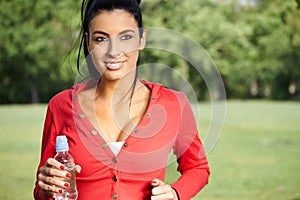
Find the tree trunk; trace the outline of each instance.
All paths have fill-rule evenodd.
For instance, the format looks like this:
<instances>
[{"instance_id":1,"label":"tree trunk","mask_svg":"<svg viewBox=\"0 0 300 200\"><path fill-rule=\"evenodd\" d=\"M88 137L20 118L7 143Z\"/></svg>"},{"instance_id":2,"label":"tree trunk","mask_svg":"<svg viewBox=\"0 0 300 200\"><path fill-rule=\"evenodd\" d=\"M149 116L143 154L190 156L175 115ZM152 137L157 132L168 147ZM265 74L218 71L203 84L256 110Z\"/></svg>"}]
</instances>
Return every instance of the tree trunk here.
<instances>
[{"instance_id":1,"label":"tree trunk","mask_svg":"<svg viewBox=\"0 0 300 200\"><path fill-rule=\"evenodd\" d=\"M39 97L38 93L37 86L34 80L30 75L28 78L28 79L30 87L31 97L31 103L34 104L39 103Z\"/></svg>"}]
</instances>

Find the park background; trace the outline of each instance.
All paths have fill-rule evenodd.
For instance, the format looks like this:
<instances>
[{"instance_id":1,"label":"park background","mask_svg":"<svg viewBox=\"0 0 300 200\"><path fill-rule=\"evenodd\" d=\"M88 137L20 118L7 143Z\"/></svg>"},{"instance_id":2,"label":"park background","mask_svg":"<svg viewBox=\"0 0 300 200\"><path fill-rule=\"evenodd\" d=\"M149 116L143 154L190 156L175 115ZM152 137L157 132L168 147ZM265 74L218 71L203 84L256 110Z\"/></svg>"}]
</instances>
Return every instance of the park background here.
<instances>
[{"instance_id":1,"label":"park background","mask_svg":"<svg viewBox=\"0 0 300 200\"><path fill-rule=\"evenodd\" d=\"M177 31L191 38L204 47L220 71L225 86L227 99L227 112L224 127L218 142L208 156L212 172L209 185L194 199L281 199L300 200L300 103L300 2L296 0L191 0L187 1L173 0L143 0L142 5L145 27L163 27ZM78 26L80 18L80 1L66 0L41 1L33 0L0 1L0 36L1 40L0 51L0 130L1 134L0 149L0 199L32 199L36 168L39 160L41 136L47 103L51 97L60 91L72 86L77 72L76 65ZM141 63L158 62L185 73L196 92L200 105L200 138L209 127L211 111L209 95L205 83L189 64L172 53L147 50L141 54ZM179 175L168 173L167 181L171 182ZM177 168L175 164L168 169Z\"/></svg>"}]
</instances>

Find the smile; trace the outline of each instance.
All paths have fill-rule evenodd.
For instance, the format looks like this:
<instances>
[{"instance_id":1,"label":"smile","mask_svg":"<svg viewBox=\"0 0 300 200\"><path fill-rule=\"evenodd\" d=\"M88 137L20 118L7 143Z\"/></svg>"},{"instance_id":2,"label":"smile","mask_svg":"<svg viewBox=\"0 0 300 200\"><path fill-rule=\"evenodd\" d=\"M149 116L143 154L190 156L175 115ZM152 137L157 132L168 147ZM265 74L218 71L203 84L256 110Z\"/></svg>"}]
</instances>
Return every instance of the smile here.
<instances>
[{"instance_id":1,"label":"smile","mask_svg":"<svg viewBox=\"0 0 300 200\"><path fill-rule=\"evenodd\" d=\"M120 61L116 62L104 62L107 69L112 70L116 70L120 69L123 65L125 61Z\"/></svg>"}]
</instances>

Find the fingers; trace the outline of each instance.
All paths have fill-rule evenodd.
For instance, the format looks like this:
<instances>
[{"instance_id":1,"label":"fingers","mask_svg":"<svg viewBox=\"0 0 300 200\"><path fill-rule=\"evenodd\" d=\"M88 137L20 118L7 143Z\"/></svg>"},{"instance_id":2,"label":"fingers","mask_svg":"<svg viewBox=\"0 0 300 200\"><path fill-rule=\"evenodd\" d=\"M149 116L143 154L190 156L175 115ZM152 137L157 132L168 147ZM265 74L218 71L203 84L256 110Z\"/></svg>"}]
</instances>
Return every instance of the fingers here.
<instances>
[{"instance_id":1,"label":"fingers","mask_svg":"<svg viewBox=\"0 0 300 200\"><path fill-rule=\"evenodd\" d=\"M50 158L46 161L45 166L48 167L52 167L58 169L63 170L65 169L64 165L59 162L53 158Z\"/></svg>"},{"instance_id":2,"label":"fingers","mask_svg":"<svg viewBox=\"0 0 300 200\"><path fill-rule=\"evenodd\" d=\"M39 173L37 177L38 181L38 185L42 190L48 197L53 197L55 193L62 193L70 184L66 181L72 176L69 172L61 170L63 169L62 164L55 160L51 158L49 159L48 159L43 167L41 167Z\"/></svg>"},{"instance_id":3,"label":"fingers","mask_svg":"<svg viewBox=\"0 0 300 200\"><path fill-rule=\"evenodd\" d=\"M155 187L160 185L164 185L165 183L159 179L153 179L151 183L152 186Z\"/></svg>"},{"instance_id":4,"label":"fingers","mask_svg":"<svg viewBox=\"0 0 300 200\"><path fill-rule=\"evenodd\" d=\"M174 195L172 194L174 193L164 193L166 194L162 194L157 196L151 196L151 200L175 200L176 199Z\"/></svg>"},{"instance_id":5,"label":"fingers","mask_svg":"<svg viewBox=\"0 0 300 200\"><path fill-rule=\"evenodd\" d=\"M170 185L166 184L162 181L158 179L153 179L151 183L151 184L154 188L152 189L152 193L151 200L178 200L177 195L173 188Z\"/></svg>"},{"instance_id":6,"label":"fingers","mask_svg":"<svg viewBox=\"0 0 300 200\"><path fill-rule=\"evenodd\" d=\"M50 167L44 166L40 168L40 173L38 174L38 178L49 177L68 178L72 177L71 176L71 174L69 172L58 169L57 169Z\"/></svg>"},{"instance_id":7,"label":"fingers","mask_svg":"<svg viewBox=\"0 0 300 200\"><path fill-rule=\"evenodd\" d=\"M81 171L81 166L80 165L76 165L75 167L75 171L76 173L80 173Z\"/></svg>"},{"instance_id":8,"label":"fingers","mask_svg":"<svg viewBox=\"0 0 300 200\"><path fill-rule=\"evenodd\" d=\"M47 196L51 198L54 198L54 195L57 193L63 193L63 189L61 188L56 187L53 185L49 185L45 183L42 181L38 181L38 185Z\"/></svg>"},{"instance_id":9,"label":"fingers","mask_svg":"<svg viewBox=\"0 0 300 200\"><path fill-rule=\"evenodd\" d=\"M66 180L71 176L69 173L63 171L59 171L51 168L48 168L44 170L49 172L45 173L39 173L38 176L38 180L44 183L45 184L52 186L57 186L62 188L66 188L70 185L69 184ZM57 171L59 172L56 172Z\"/></svg>"}]
</instances>

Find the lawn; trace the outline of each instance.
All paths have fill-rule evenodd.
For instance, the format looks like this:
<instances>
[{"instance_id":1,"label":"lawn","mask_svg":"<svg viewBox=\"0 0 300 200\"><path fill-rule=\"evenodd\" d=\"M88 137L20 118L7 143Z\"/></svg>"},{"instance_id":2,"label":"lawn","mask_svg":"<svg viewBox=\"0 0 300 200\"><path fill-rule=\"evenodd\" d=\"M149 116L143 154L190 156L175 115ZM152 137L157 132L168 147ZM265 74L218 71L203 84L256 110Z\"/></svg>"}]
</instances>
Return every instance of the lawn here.
<instances>
[{"instance_id":1,"label":"lawn","mask_svg":"<svg viewBox=\"0 0 300 200\"><path fill-rule=\"evenodd\" d=\"M251 200L300 200L300 102L245 101L228 101L227 106L227 113L224 128L216 147L207 155L212 170L209 185L193 199L218 200L238 200L242 199ZM15 105L11 106L0 106L0 131L1 135L0 146L0 200L24 200L33 199L32 194L35 178L35 173L39 158L41 137L46 105ZM201 116L200 123L201 138L209 126L210 106L206 103L200 103ZM168 168L167 181L172 182L178 175L170 172L177 167L174 163Z\"/></svg>"}]
</instances>

